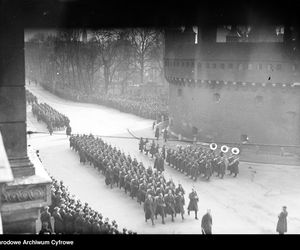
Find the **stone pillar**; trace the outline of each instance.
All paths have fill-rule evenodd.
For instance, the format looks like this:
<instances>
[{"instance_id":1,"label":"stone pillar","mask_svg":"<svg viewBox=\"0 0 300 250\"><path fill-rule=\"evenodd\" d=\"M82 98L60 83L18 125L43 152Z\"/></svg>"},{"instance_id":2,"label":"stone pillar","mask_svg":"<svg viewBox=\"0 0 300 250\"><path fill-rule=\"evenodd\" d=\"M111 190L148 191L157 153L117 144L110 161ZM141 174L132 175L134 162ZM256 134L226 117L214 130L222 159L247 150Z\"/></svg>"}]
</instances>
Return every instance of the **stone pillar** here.
<instances>
[{"instance_id":1,"label":"stone pillar","mask_svg":"<svg viewBox=\"0 0 300 250\"><path fill-rule=\"evenodd\" d=\"M39 218L40 208L51 203L51 180L34 153L30 151L30 157L28 157L27 146L26 121L25 71L24 48L24 29L22 25L22 10L11 5L7 1L2 4L0 11L0 130L2 134L4 145L13 175L14 180L2 186L0 192L2 222L3 224L3 233L36 233L36 220Z\"/></svg>"},{"instance_id":2,"label":"stone pillar","mask_svg":"<svg viewBox=\"0 0 300 250\"><path fill-rule=\"evenodd\" d=\"M25 83L24 41L24 32L23 27L21 27L10 25L1 25L0 30L0 130L2 133L4 144L7 154L15 178L16 177L29 176L34 175L34 168L27 155L26 117Z\"/></svg>"}]
</instances>

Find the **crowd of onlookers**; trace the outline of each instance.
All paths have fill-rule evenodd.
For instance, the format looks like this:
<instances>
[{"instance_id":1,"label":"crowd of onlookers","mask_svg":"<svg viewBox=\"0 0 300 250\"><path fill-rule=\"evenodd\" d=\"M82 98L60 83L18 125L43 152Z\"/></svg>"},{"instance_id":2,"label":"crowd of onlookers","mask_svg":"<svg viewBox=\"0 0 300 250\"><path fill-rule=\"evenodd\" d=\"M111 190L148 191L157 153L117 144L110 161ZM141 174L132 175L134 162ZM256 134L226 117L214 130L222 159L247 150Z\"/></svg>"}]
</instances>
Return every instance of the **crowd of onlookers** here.
<instances>
[{"instance_id":1,"label":"crowd of onlookers","mask_svg":"<svg viewBox=\"0 0 300 250\"><path fill-rule=\"evenodd\" d=\"M102 214L94 210L86 203L84 204L79 200L72 196L67 188L62 181L59 182L52 177L52 187L51 191L52 199L52 203L50 207L43 207L40 218L42 226L40 234L135 234L137 233L125 228L120 230L115 220L110 221L109 218L104 218ZM53 217L54 223L51 223L51 217Z\"/></svg>"},{"instance_id":2,"label":"crowd of onlookers","mask_svg":"<svg viewBox=\"0 0 300 250\"><path fill-rule=\"evenodd\" d=\"M153 95L142 95L138 96L131 94L124 94L120 95L109 93L105 94L98 91L89 94L83 91L68 87L64 86L56 85L55 91L52 89L45 85L41 85L46 89L63 98L75 101L85 102L97 104L117 109L123 112L134 114L141 117L155 120L159 118L163 115L166 117L168 116L168 99L165 97Z\"/></svg>"}]
</instances>

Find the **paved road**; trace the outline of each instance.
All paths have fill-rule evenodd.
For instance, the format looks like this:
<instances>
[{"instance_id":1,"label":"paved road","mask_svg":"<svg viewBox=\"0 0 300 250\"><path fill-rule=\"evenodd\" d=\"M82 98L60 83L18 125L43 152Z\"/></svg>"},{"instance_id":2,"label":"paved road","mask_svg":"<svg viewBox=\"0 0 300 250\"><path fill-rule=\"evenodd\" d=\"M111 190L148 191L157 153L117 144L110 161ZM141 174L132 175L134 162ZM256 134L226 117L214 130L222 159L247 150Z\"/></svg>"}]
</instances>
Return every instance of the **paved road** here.
<instances>
[{"instance_id":1,"label":"paved road","mask_svg":"<svg viewBox=\"0 0 300 250\"><path fill-rule=\"evenodd\" d=\"M166 178L172 177L176 183L180 182L188 193L194 185L199 195L199 217L201 218L208 207L212 210L213 222L213 233L237 234L242 233L248 234L257 233L275 233L277 217L282 205L286 205L289 211L288 224L289 233L300 233L300 198L299 166L286 166L261 164L241 163L240 168L240 174L237 179L227 176L222 180L215 178L208 182L203 180L193 181L167 166L165 173ZM63 130L60 135L50 136L46 134L38 135L32 135L27 142L39 150L44 166L56 178L64 181L71 191L80 199L87 202L95 209L99 210L103 215L116 220L120 227L126 227L141 233L153 234L162 233L170 234L175 233L200 233L200 220L196 221L193 217L186 214L186 220L182 221L178 217L173 224L170 217L166 220L166 225L161 225L159 218L153 228L150 222L145 223L143 210L141 206L122 191L116 188L111 190L105 186L104 177L90 166L79 164L79 159L77 154L69 149L69 144ZM153 136L152 121L105 107L97 105L71 102L59 98L39 88L29 87L32 92L37 96L40 102L46 102L60 112L65 114L70 118L72 128L74 133L91 133L101 135L117 135L128 136L127 127L137 136ZM153 164L153 160L138 152L138 141L131 139L105 139L125 152L130 154L146 165ZM44 124L37 122L28 108L27 115L28 129L46 131ZM188 198L186 194L186 203L188 203Z\"/></svg>"}]
</instances>

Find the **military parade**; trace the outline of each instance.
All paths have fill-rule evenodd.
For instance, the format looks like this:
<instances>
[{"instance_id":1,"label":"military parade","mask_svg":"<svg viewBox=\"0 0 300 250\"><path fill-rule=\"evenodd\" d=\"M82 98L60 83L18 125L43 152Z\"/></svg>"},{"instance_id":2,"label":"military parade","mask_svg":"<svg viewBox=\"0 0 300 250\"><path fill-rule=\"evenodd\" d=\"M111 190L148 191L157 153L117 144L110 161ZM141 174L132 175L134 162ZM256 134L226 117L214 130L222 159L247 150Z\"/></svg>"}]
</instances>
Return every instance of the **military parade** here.
<instances>
[{"instance_id":1,"label":"military parade","mask_svg":"<svg viewBox=\"0 0 300 250\"><path fill-rule=\"evenodd\" d=\"M229 147L225 145L222 146L219 153L216 152L217 147L217 143L210 143L209 148L191 145L182 146L176 144L176 148L167 148L163 144L161 148L153 139L151 144L146 137L146 139L140 138L139 143L139 151L148 155L149 150L152 159L155 154L155 159L154 166L158 169L164 170L164 161L171 167L191 178L192 180L196 181L200 176L208 180L213 176L223 179L227 170L229 176L237 177L239 170L239 156L240 150L234 146L229 153Z\"/></svg>"},{"instance_id":2,"label":"military parade","mask_svg":"<svg viewBox=\"0 0 300 250\"><path fill-rule=\"evenodd\" d=\"M29 31L25 42L26 58L24 85L20 86L18 97L26 93L26 107L19 113L9 112L10 105L15 108L5 95L1 121L0 148L3 141L13 177L21 191L14 195L10 185L4 185L1 195L0 234L3 214L5 226L14 221L15 210L10 211L6 203L22 202L25 221L29 222L26 204L31 204L35 211L34 222L30 221L33 232L43 234L167 234L271 233L286 234L289 222L289 234L300 230L296 213L300 206L292 194L298 190L299 141L298 130L299 83L296 61L289 55L296 52L284 47L292 46L297 34L295 27L274 24L260 29L259 25L213 25L206 28L197 23L193 26L159 28L98 29L74 28L48 31ZM16 93L7 88L8 94L15 97ZM19 142L15 135L25 135ZM9 175L2 183L9 183ZM293 72L294 78L289 77L288 72Z\"/></svg>"},{"instance_id":3,"label":"military parade","mask_svg":"<svg viewBox=\"0 0 300 250\"><path fill-rule=\"evenodd\" d=\"M105 184L111 188L116 187L120 189L124 189L124 192L129 194L132 199L136 198L137 202L143 205L145 216L145 222L150 219L154 226L154 216L156 220L159 214L162 218L162 223L165 224L165 217L170 214L172 223L177 214L180 214L184 221L184 207L185 201L184 196L185 192L183 188L179 183L177 187L172 179L166 180L163 173L163 169L159 167L159 163L154 164L154 170L150 165L147 169L142 162L138 162L136 158L132 158L111 145L106 143L102 139L91 135L71 135L70 139L70 148L74 150L79 154L81 164L88 164L92 165L101 173L105 176ZM196 220L197 218L197 201L190 197L191 202L189 206L191 211L196 211ZM158 159L163 160L160 156Z\"/></svg>"},{"instance_id":4,"label":"military parade","mask_svg":"<svg viewBox=\"0 0 300 250\"><path fill-rule=\"evenodd\" d=\"M70 129L70 121L68 117L63 114L62 114L56 110L46 103L38 103L38 101L37 97L33 95L30 91L26 90L26 99L29 105L30 104L31 104L32 112L32 114L36 117L38 121L41 121L45 123L50 134L51 136L54 130L61 130L65 128L67 129L67 133L69 136L71 132Z\"/></svg>"}]
</instances>

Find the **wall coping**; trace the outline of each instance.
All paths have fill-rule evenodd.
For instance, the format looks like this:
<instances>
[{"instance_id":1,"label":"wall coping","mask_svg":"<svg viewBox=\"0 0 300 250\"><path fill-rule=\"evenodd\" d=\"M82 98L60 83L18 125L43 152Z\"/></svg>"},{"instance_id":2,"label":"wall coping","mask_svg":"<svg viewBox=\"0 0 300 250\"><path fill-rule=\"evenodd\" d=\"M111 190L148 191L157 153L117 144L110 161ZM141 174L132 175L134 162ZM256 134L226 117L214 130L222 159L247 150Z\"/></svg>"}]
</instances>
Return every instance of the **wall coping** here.
<instances>
[{"instance_id":1,"label":"wall coping","mask_svg":"<svg viewBox=\"0 0 300 250\"><path fill-rule=\"evenodd\" d=\"M40 185L52 183L52 181L36 154L34 149L28 147L27 151L28 157L33 164L35 168L35 175L23 177L15 178L13 182L11 182L7 183L7 187L10 187L22 185Z\"/></svg>"}]
</instances>

